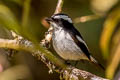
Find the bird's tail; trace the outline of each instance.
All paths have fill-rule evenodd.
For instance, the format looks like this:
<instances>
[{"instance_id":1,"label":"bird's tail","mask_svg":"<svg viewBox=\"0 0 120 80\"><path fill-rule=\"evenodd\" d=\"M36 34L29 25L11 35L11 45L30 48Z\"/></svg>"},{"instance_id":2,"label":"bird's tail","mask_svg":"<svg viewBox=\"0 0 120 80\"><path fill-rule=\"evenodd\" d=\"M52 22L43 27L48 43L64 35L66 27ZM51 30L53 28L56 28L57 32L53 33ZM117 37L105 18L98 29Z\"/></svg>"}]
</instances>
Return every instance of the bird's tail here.
<instances>
[{"instance_id":1,"label":"bird's tail","mask_svg":"<svg viewBox=\"0 0 120 80\"><path fill-rule=\"evenodd\" d=\"M91 56L90 55L90 60L95 64L102 68L104 70L106 69L99 63L98 62L96 59Z\"/></svg>"}]
</instances>

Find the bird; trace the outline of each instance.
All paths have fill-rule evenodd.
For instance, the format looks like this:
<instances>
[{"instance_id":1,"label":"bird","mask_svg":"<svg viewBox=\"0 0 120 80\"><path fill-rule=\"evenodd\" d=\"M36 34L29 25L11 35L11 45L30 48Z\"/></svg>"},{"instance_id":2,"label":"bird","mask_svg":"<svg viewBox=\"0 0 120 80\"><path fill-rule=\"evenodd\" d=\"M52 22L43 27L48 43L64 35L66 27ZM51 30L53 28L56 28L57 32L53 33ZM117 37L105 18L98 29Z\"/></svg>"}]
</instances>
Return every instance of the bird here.
<instances>
[{"instance_id":1,"label":"bird","mask_svg":"<svg viewBox=\"0 0 120 80\"><path fill-rule=\"evenodd\" d=\"M53 47L57 54L63 59L67 61L67 60L78 61L82 59L83 60L87 60L92 62L98 65L103 69L105 68L100 64L98 62L94 57L91 56L93 55L91 55L87 45L84 40L79 31L74 27L72 19L66 14L62 13L56 13L58 14L54 14L50 17L45 19L47 20L46 21L51 25L52 28L53 26L52 42Z\"/></svg>"}]
</instances>

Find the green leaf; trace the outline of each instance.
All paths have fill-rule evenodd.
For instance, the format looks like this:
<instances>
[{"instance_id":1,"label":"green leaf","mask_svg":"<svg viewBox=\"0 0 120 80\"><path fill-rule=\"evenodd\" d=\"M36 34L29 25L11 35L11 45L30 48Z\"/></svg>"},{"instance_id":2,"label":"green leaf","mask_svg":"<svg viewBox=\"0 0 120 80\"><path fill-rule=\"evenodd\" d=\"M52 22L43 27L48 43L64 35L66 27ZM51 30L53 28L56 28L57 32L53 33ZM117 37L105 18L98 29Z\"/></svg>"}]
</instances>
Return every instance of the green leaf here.
<instances>
[{"instance_id":1,"label":"green leaf","mask_svg":"<svg viewBox=\"0 0 120 80\"><path fill-rule=\"evenodd\" d=\"M104 28L101 36L100 44L103 54L104 58L106 58L106 60L109 56L110 50L109 45L110 47L110 42L112 37L112 33L113 34L120 19L120 7L117 8L109 14L109 15L104 24Z\"/></svg>"},{"instance_id":2,"label":"green leaf","mask_svg":"<svg viewBox=\"0 0 120 80\"><path fill-rule=\"evenodd\" d=\"M16 18L10 9L6 6L1 4L0 7L0 23L2 26L7 28L7 29L15 31L16 33L32 41L32 42L36 42L34 43L38 42L38 41L35 35L32 34L32 32L30 32L28 28L30 28L27 26L29 26L27 22L28 20L29 15L28 17L29 12L29 10L25 16L24 14L25 18L25 25L19 24ZM27 14L27 18L26 16Z\"/></svg>"},{"instance_id":3,"label":"green leaf","mask_svg":"<svg viewBox=\"0 0 120 80\"><path fill-rule=\"evenodd\" d=\"M24 0L6 0L9 4L9 2L13 2L21 6L23 5Z\"/></svg>"},{"instance_id":4,"label":"green leaf","mask_svg":"<svg viewBox=\"0 0 120 80\"><path fill-rule=\"evenodd\" d=\"M112 45L112 51L111 51L112 52L109 60L108 60L109 62L108 66L107 65L106 76L107 78L112 79L114 75L114 74L118 66L119 65L120 59L119 57L120 57L120 28L119 29L118 32L116 32L116 34L114 36L112 42L113 42L113 45ZM119 26L120 27L120 26Z\"/></svg>"},{"instance_id":5,"label":"green leaf","mask_svg":"<svg viewBox=\"0 0 120 80\"><path fill-rule=\"evenodd\" d=\"M106 77L110 79L112 79L114 75L115 71L117 68L120 61L120 57L119 59L120 55L120 29L118 25L120 21L120 6L116 8L112 11L111 12L108 16L108 17L105 22L104 24L104 28L102 33L100 45L103 53L104 58L108 59L108 63L106 71Z\"/></svg>"},{"instance_id":6,"label":"green leaf","mask_svg":"<svg viewBox=\"0 0 120 80\"><path fill-rule=\"evenodd\" d=\"M14 15L11 11L7 6L1 4L0 7L0 24L8 29L15 31L16 33L20 33L21 32L21 28L17 21L17 20Z\"/></svg>"}]
</instances>

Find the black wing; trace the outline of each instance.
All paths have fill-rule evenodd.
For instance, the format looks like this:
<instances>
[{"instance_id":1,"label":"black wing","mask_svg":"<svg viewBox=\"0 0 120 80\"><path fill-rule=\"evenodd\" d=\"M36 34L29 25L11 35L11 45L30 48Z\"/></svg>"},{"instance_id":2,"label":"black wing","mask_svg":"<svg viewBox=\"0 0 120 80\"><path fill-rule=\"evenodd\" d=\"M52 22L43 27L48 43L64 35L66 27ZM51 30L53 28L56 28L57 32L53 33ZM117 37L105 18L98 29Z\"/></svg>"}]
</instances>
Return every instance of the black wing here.
<instances>
[{"instance_id":1,"label":"black wing","mask_svg":"<svg viewBox=\"0 0 120 80\"><path fill-rule=\"evenodd\" d=\"M90 56L89 51L87 47L83 42L84 40L83 39L79 31L76 29L75 28L72 23L71 25L69 22L65 21L64 21L62 25L63 27L64 25L64 29L68 32L69 32L69 33L76 44L85 54L90 60ZM83 40L83 41L81 41L77 38L77 36L81 38L81 40Z\"/></svg>"},{"instance_id":2,"label":"black wing","mask_svg":"<svg viewBox=\"0 0 120 80\"><path fill-rule=\"evenodd\" d=\"M79 36L81 38L79 35L75 34L70 32L70 34L72 38L76 44L86 55L90 60L90 55L87 47L83 42L79 40L76 36ZM79 34L80 34L80 33L79 32ZM84 39L82 39L82 40L83 40Z\"/></svg>"}]
</instances>

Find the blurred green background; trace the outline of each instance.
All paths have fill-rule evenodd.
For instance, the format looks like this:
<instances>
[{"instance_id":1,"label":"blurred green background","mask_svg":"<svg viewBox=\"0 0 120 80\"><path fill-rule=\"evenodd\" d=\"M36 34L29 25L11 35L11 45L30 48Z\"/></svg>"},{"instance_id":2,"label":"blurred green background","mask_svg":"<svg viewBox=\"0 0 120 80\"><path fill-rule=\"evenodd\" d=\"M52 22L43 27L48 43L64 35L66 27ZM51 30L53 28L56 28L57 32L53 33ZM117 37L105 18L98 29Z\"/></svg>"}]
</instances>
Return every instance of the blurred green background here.
<instances>
[{"instance_id":1,"label":"blurred green background","mask_svg":"<svg viewBox=\"0 0 120 80\"><path fill-rule=\"evenodd\" d=\"M37 41L35 42L40 42L44 37L44 35L48 28L43 25L42 22L45 17L50 17L54 12L57 4L57 0L0 0L0 5L2 5L6 6L9 10L8 10L5 8L3 8L3 11L5 11L5 14L3 16L0 11L0 16L2 16L0 19L0 37L3 38L11 39L12 38L10 32L7 29L10 29L11 29L17 32L21 35L30 40ZM82 35L88 46L91 52L91 53L96 59L100 63L106 68L106 60L104 60L102 54L100 50L100 38L103 27L104 22L106 18L107 17L103 15L105 14L113 8L114 7L110 7L115 5L116 3L117 5L117 0L116 1L116 2L110 4L108 0L109 6L108 4L107 10L103 10L99 9L99 7L103 7L101 8L105 9L104 6L101 5L105 0L98 1L98 3L95 3L98 0L93 0L93 2L90 0L64 0L63 9L63 11L61 12L68 14L73 20L78 17L92 15L94 14L102 16L103 17L97 18L99 19L92 20L82 23L74 23L75 26L79 31ZM4 54L9 54L3 49L1 49L0 54L3 58L0 58L1 62L0 63L3 67L3 69L1 68L2 71L0 73L0 80L47 80L58 80L59 78L59 74L54 72L53 74L49 74L48 71L49 71L47 67L40 61L39 61L30 54L27 53L29 52L21 51L17 52L17 54L15 54L10 58ZM80 61L80 63L78 65L79 68L86 70L99 76L105 77L105 72L98 68L94 65L85 61ZM98 4L99 4L98 7L94 7ZM3 18L5 20L2 22ZM17 26L18 27L14 27L14 25ZM14 24L13 26L12 24L13 22ZM6 27L8 28L6 29L5 26Z\"/></svg>"}]
</instances>

